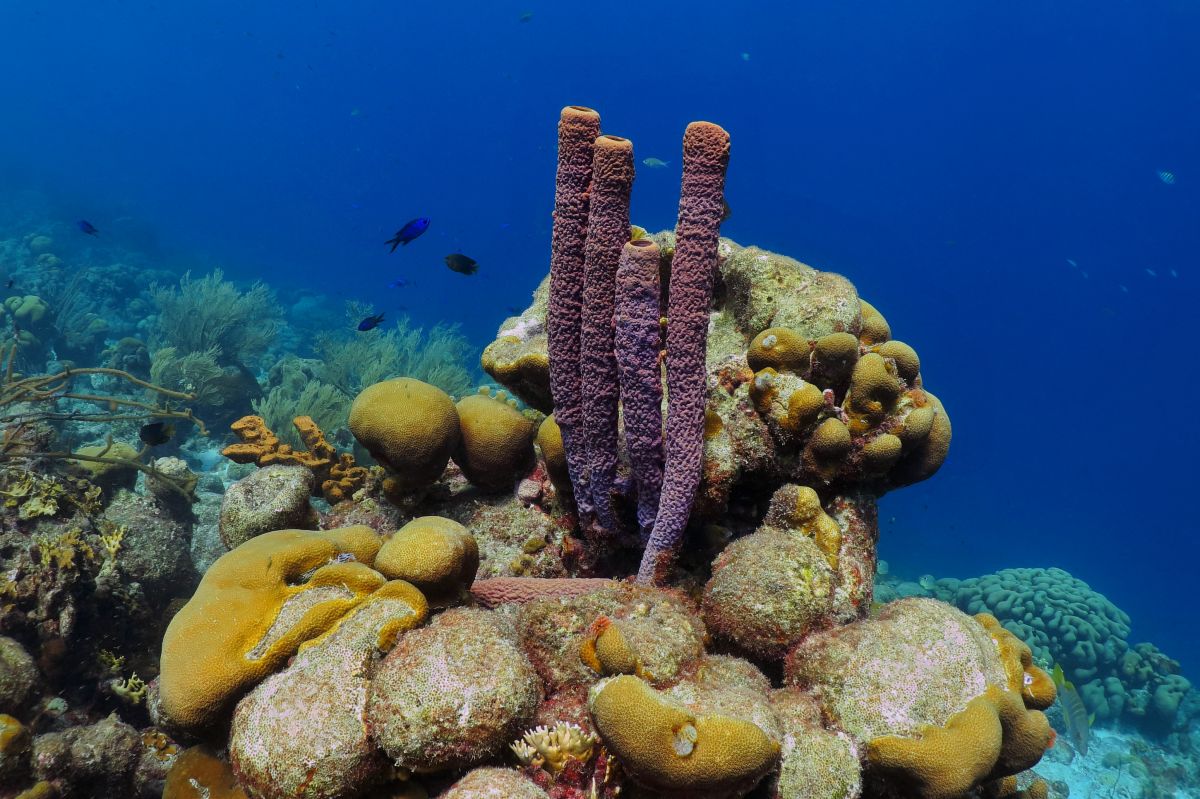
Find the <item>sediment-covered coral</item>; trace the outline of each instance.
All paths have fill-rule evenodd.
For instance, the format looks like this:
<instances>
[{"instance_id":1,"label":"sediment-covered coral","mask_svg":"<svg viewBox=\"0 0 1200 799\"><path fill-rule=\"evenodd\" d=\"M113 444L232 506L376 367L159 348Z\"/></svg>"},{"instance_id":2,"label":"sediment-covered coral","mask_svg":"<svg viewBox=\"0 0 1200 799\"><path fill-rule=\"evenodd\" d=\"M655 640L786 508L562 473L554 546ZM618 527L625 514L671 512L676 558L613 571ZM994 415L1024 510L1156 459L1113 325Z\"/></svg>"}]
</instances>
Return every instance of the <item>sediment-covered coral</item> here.
<instances>
[{"instance_id":1,"label":"sediment-covered coral","mask_svg":"<svg viewBox=\"0 0 1200 799\"><path fill-rule=\"evenodd\" d=\"M219 520L219 530L222 543L229 549L235 548L256 535L280 529L315 529L319 520L309 501L315 482L313 472L297 464L272 464L258 470L228 487L222 499Z\"/></svg>"},{"instance_id":2,"label":"sediment-covered coral","mask_svg":"<svg viewBox=\"0 0 1200 799\"><path fill-rule=\"evenodd\" d=\"M500 620L489 611L455 608L436 617L430 625L405 635L374 671L366 713L371 734L398 766L420 770L449 770L477 764L501 752L530 722L543 693L537 675Z\"/></svg>"}]
</instances>

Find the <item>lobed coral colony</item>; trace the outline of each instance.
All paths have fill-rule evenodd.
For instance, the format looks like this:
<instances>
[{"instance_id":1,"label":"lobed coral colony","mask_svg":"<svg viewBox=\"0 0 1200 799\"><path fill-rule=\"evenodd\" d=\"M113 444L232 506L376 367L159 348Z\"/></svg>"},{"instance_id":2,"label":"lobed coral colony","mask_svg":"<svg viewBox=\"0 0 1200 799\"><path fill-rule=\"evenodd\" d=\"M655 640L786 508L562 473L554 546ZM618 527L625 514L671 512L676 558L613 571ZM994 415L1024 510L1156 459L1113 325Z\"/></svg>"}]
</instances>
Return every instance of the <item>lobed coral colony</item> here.
<instances>
[{"instance_id":1,"label":"lobed coral colony","mask_svg":"<svg viewBox=\"0 0 1200 799\"><path fill-rule=\"evenodd\" d=\"M1033 574L1063 611L1035 625L1023 578L1006 573L876 604L877 498L933 475L946 459L952 432L946 409L924 385L919 357L844 277L719 237L731 140L719 126L699 121L686 129L677 227L651 236L630 224L634 144L602 132L596 111L571 106L562 111L550 272L523 313L504 322L481 365L502 387L457 395L413 376L378 378L338 405L349 377L321 384L321 410L295 407L294 432L281 429L282 393L315 383L298 358L283 362L264 415L237 418L223 454L242 471L223 493L206 557L193 533L196 478L177 457L151 463L115 444L76 454L76 478L3 470L6 563L0 679L0 796L279 799L417 798L934 799L1049 796L1051 788L1031 771L1056 740L1046 715L1058 690L1046 667L1081 589ZM219 276L155 292L155 301L183 332L140 354L147 381L121 369L88 370L158 397L117 400L109 415L198 422L187 403L230 422L227 393L277 330L275 315L252 342L237 327L189 323L188 296L219 293L235 305L265 301L267 288L232 295ZM1129 621L1113 607L1100 620L1124 629L1118 649L1058 655L1110 715L1139 702L1106 681L1124 667L1158 692L1139 706L1160 723L1190 689L1185 680L1155 677L1162 653L1123 644ZM33 450L50 400L96 398L68 388L72 372L49 378L14 377L10 353L3 395L6 455ZM104 690L39 700L37 675L82 668ZM100 649L86 668L66 663L83 627L120 650ZM7 312L31 320L46 311L33 296L8 305ZM141 634L99 634L106 615ZM69 521L34 525L70 505ZM222 389L192 382L204 373Z\"/></svg>"}]
</instances>

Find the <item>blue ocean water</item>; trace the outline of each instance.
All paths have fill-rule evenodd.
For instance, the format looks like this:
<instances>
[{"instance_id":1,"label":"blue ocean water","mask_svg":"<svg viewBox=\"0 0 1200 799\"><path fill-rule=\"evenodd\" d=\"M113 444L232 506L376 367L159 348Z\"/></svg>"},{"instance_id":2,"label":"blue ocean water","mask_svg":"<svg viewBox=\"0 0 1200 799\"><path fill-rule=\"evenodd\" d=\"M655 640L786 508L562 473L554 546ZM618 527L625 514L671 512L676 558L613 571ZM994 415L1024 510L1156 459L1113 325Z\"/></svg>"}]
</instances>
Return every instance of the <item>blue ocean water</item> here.
<instances>
[{"instance_id":1,"label":"blue ocean water","mask_svg":"<svg viewBox=\"0 0 1200 799\"><path fill-rule=\"evenodd\" d=\"M634 139L638 160L654 156L667 166L638 170L633 219L651 231L672 225L677 201L680 133L693 118L718 122L733 135L725 234L846 275L920 354L926 384L944 400L955 426L951 456L937 477L884 500L881 552L895 570L965 577L1012 566L1062 566L1132 614L1135 640L1151 640L1195 674L1200 663L1191 599L1200 548L1191 492L1200 437L1191 414L1200 385L1190 343L1200 265L1200 53L1200 7L1184 2L839 4L668 2L597 6L544 2L213 2L187 5L133 0L111 3L5 3L0 13L0 180L9 199L33 191L61 221L88 218L107 236L180 272L222 266L231 278L266 280L282 292L314 291L327 295L329 322L342 319L341 299L361 299L425 325L456 321L478 347L488 343L510 307L523 307L548 266L557 111L568 103L600 109L606 130ZM382 242L417 215L433 219L427 235L391 255ZM455 275L440 260L456 250L479 260L478 275ZM386 289L399 276L412 285Z\"/></svg>"}]
</instances>

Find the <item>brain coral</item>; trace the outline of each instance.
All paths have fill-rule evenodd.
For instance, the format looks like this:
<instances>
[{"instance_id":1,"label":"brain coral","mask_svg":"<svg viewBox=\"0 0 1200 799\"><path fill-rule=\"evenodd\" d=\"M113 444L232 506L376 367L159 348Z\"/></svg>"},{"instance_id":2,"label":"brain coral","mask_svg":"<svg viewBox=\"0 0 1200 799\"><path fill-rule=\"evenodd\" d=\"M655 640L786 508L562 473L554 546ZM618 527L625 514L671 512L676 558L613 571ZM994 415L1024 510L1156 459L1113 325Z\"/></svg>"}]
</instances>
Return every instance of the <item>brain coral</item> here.
<instances>
[{"instance_id":1,"label":"brain coral","mask_svg":"<svg viewBox=\"0 0 1200 799\"><path fill-rule=\"evenodd\" d=\"M173 618L163 639L159 685L161 708L166 720L185 728L202 728L222 720L234 700L244 691L282 666L304 642L314 639L334 626L347 612L384 584L385 579L369 567L381 543L371 528L360 526L328 531L283 530L259 535L218 559L206 573L192 598Z\"/></svg>"},{"instance_id":2,"label":"brain coral","mask_svg":"<svg viewBox=\"0 0 1200 799\"><path fill-rule=\"evenodd\" d=\"M388 470L396 488L401 491L413 491L433 483L440 476L460 438L458 415L451 397L437 387L412 378L395 378L369 386L354 399L349 414L349 428L357 440Z\"/></svg>"},{"instance_id":3,"label":"brain coral","mask_svg":"<svg viewBox=\"0 0 1200 799\"><path fill-rule=\"evenodd\" d=\"M1029 644L1035 660L1047 668L1057 662L1077 687L1087 710L1099 719L1123 719L1155 734L1185 725L1192 712L1182 700L1191 690L1190 682L1178 674L1180 665L1148 643L1130 644L1130 616L1081 580L1058 568L1017 568L966 580L944 579L936 581L931 592L969 612L986 611L995 615L1004 627Z\"/></svg>"},{"instance_id":4,"label":"brain coral","mask_svg":"<svg viewBox=\"0 0 1200 799\"><path fill-rule=\"evenodd\" d=\"M436 516L424 516L410 521L383 544L373 566L388 579L406 580L431 595L448 595L471 585L479 565L479 553L476 540L464 526L452 520Z\"/></svg>"},{"instance_id":5,"label":"brain coral","mask_svg":"<svg viewBox=\"0 0 1200 799\"><path fill-rule=\"evenodd\" d=\"M597 732L625 770L639 783L666 796L711 799L742 796L756 784L778 760L780 744L753 722L721 713L698 713L668 695L656 690L638 677L624 675L605 680L593 687L589 697L589 706Z\"/></svg>"},{"instance_id":6,"label":"brain coral","mask_svg":"<svg viewBox=\"0 0 1200 799\"><path fill-rule=\"evenodd\" d=\"M1003 570L994 574L963 580L955 584L944 581L940 584L953 591L953 602L967 613L990 612L1008 629L1030 646L1037 661L1047 666L1058 661L1072 679L1084 683L1102 673L1112 672L1128 648L1130 617L1081 580L1058 568L1020 568Z\"/></svg>"},{"instance_id":7,"label":"brain coral","mask_svg":"<svg viewBox=\"0 0 1200 799\"><path fill-rule=\"evenodd\" d=\"M541 698L541 687L534 669L510 638L502 622L490 611L454 608L437 616L428 626L406 634L374 671L366 713L371 734L397 765L412 769L433 771L467 767L498 753L528 725Z\"/></svg>"}]
</instances>

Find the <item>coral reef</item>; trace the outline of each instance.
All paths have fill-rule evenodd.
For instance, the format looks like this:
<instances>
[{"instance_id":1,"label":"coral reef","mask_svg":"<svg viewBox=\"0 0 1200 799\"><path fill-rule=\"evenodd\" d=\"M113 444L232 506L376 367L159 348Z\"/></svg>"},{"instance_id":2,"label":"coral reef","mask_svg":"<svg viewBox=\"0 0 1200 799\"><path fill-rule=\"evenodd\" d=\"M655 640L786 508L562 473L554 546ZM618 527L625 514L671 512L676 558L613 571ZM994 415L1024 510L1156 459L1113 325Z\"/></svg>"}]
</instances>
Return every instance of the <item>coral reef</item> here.
<instances>
[{"instance_id":1,"label":"coral reef","mask_svg":"<svg viewBox=\"0 0 1200 799\"><path fill-rule=\"evenodd\" d=\"M329 299L293 290L289 323L265 285L240 290L220 274L132 294L151 317L138 327L115 322L105 343L76 280L29 286L4 306L31 334L4 347L0 538L0 777L19 789L63 796L394 797L609 799L616 797L962 799L1046 794L1030 772L1055 741L1045 713L1055 702L1056 686L1038 663L1075 632L1065 663L1084 687L1117 671L1143 691L1125 704L1157 719L1189 717L1193 694L1162 653L1145 646L1103 649L1121 620L1068 589L1008 585L939 585L943 601L916 597L874 606L878 496L933 475L946 457L952 431L944 407L924 386L921 359L844 277L719 237L730 136L715 124L695 123L686 130L677 229L651 235L630 226L633 143L601 132L597 113L573 106L561 115L551 270L527 309L505 321L481 363L502 386L472 392L466 342L452 328L321 331L311 310ZM112 367L17 374L67 344ZM205 445L192 407L229 423L237 441ZM21 243L25 259L56 256L53 236ZM1096 611L1103 620L1088 631L1069 617ZM352 322L371 312L351 304Z\"/></svg>"}]
</instances>

